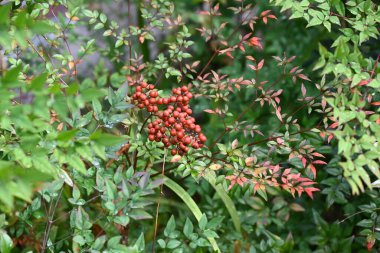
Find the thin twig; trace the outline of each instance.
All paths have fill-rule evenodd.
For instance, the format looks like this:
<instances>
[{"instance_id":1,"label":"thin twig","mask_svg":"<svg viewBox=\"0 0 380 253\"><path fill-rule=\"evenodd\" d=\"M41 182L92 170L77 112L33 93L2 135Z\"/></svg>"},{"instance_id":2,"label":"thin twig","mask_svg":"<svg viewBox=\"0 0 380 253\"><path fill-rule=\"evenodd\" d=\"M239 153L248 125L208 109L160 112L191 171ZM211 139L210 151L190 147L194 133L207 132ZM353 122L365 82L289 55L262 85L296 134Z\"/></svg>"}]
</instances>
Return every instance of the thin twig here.
<instances>
[{"instance_id":1,"label":"thin twig","mask_svg":"<svg viewBox=\"0 0 380 253\"><path fill-rule=\"evenodd\" d=\"M51 227L54 221L53 221L55 213L56 210L60 201L61 196L63 191L63 186L62 186L57 199L54 205L53 209L51 209L52 205L53 202L52 201L49 209L48 220L44 235L43 243L41 251L41 253L44 253L46 249L47 242L49 238L49 234L51 229ZM50 214L51 212L51 216Z\"/></svg>"}]
</instances>

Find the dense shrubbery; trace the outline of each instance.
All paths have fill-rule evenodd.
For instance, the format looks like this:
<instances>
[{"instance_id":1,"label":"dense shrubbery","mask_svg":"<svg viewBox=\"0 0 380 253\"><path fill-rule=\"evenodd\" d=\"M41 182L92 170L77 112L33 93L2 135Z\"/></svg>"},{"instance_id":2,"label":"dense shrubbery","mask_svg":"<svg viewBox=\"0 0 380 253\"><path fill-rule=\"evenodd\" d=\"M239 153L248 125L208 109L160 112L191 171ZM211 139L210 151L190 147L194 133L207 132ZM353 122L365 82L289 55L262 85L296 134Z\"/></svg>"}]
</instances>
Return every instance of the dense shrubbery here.
<instances>
[{"instance_id":1,"label":"dense shrubbery","mask_svg":"<svg viewBox=\"0 0 380 253\"><path fill-rule=\"evenodd\" d=\"M378 217L380 176L379 167L380 148L379 79L379 47L377 43L380 15L377 4L370 1L350 0L196 1L38 1L0 1L0 155L0 252L319 252L358 252L376 249L380 238Z\"/></svg>"}]
</instances>

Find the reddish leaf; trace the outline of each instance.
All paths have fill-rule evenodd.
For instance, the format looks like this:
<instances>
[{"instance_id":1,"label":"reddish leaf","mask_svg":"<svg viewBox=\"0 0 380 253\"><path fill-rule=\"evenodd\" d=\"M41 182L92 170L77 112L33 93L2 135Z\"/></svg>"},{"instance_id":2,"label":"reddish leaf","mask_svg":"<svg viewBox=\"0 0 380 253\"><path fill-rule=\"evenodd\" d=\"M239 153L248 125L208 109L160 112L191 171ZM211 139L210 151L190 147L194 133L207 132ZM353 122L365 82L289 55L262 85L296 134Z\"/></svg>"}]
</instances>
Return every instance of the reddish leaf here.
<instances>
[{"instance_id":1,"label":"reddish leaf","mask_svg":"<svg viewBox=\"0 0 380 253\"><path fill-rule=\"evenodd\" d=\"M305 97L306 93L306 89L303 83L302 82L301 87L302 96Z\"/></svg>"},{"instance_id":2,"label":"reddish leaf","mask_svg":"<svg viewBox=\"0 0 380 253\"><path fill-rule=\"evenodd\" d=\"M267 16L269 17L267 18L276 19L278 18L274 15L272 14Z\"/></svg>"},{"instance_id":3,"label":"reddish leaf","mask_svg":"<svg viewBox=\"0 0 380 253\"><path fill-rule=\"evenodd\" d=\"M306 166L307 161L305 157L302 157L301 159L303 167L305 168Z\"/></svg>"},{"instance_id":4,"label":"reddish leaf","mask_svg":"<svg viewBox=\"0 0 380 253\"><path fill-rule=\"evenodd\" d=\"M263 67L264 63L264 59L262 59L258 64L257 70L258 69L259 70Z\"/></svg>"},{"instance_id":5,"label":"reddish leaf","mask_svg":"<svg viewBox=\"0 0 380 253\"><path fill-rule=\"evenodd\" d=\"M271 12L271 10L267 10L263 11L260 15L261 17L265 16Z\"/></svg>"},{"instance_id":6,"label":"reddish leaf","mask_svg":"<svg viewBox=\"0 0 380 253\"><path fill-rule=\"evenodd\" d=\"M299 67L300 66L295 66L297 67L292 68L289 73L294 73Z\"/></svg>"},{"instance_id":7,"label":"reddish leaf","mask_svg":"<svg viewBox=\"0 0 380 253\"><path fill-rule=\"evenodd\" d=\"M281 113L281 107L278 107L276 110L276 115L281 122L283 122L282 116Z\"/></svg>"},{"instance_id":8,"label":"reddish leaf","mask_svg":"<svg viewBox=\"0 0 380 253\"><path fill-rule=\"evenodd\" d=\"M306 193L307 193L309 197L313 199L313 192L318 191L320 190L318 188L310 187L308 188L306 188L304 189Z\"/></svg>"},{"instance_id":9,"label":"reddish leaf","mask_svg":"<svg viewBox=\"0 0 380 253\"><path fill-rule=\"evenodd\" d=\"M304 80L311 81L308 77L303 74L298 74L297 76L300 78Z\"/></svg>"},{"instance_id":10,"label":"reddish leaf","mask_svg":"<svg viewBox=\"0 0 380 253\"><path fill-rule=\"evenodd\" d=\"M316 157L320 157L325 158L325 156L317 152L315 152L311 153L311 154Z\"/></svg>"},{"instance_id":11,"label":"reddish leaf","mask_svg":"<svg viewBox=\"0 0 380 253\"><path fill-rule=\"evenodd\" d=\"M321 164L323 165L327 164L327 163L321 160L317 160L313 161L313 164Z\"/></svg>"},{"instance_id":12,"label":"reddish leaf","mask_svg":"<svg viewBox=\"0 0 380 253\"><path fill-rule=\"evenodd\" d=\"M313 177L316 178L316 169L314 165L313 164L309 164L308 168L310 169L313 174Z\"/></svg>"},{"instance_id":13,"label":"reddish leaf","mask_svg":"<svg viewBox=\"0 0 380 253\"><path fill-rule=\"evenodd\" d=\"M257 47L261 49L262 49L262 46L260 42L261 39L257 37L253 37L248 40L248 44L251 46Z\"/></svg>"},{"instance_id":14,"label":"reddish leaf","mask_svg":"<svg viewBox=\"0 0 380 253\"><path fill-rule=\"evenodd\" d=\"M210 109L206 109L203 111L211 114L215 114L215 111L214 111Z\"/></svg>"}]
</instances>

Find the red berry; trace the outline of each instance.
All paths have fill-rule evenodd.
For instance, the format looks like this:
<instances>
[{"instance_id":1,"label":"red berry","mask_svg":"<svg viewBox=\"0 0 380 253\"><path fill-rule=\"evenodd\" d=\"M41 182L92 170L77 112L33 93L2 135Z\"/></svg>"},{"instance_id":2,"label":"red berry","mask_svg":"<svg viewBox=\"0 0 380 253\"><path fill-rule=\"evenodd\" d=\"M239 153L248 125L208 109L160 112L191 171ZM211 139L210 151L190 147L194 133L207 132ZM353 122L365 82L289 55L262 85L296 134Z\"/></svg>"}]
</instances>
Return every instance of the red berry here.
<instances>
[{"instance_id":1,"label":"red berry","mask_svg":"<svg viewBox=\"0 0 380 253\"><path fill-rule=\"evenodd\" d=\"M155 140L155 136L153 135L149 135L148 137L150 141L154 141Z\"/></svg>"},{"instance_id":2,"label":"red berry","mask_svg":"<svg viewBox=\"0 0 380 253\"><path fill-rule=\"evenodd\" d=\"M183 140L184 144L189 145L191 142L191 138L188 136L186 136Z\"/></svg>"},{"instance_id":3,"label":"red berry","mask_svg":"<svg viewBox=\"0 0 380 253\"><path fill-rule=\"evenodd\" d=\"M205 135L201 134L199 136L199 140L202 142L206 142L207 139Z\"/></svg>"},{"instance_id":4,"label":"red berry","mask_svg":"<svg viewBox=\"0 0 380 253\"><path fill-rule=\"evenodd\" d=\"M182 139L184 136L184 135L183 131L178 131L177 133L177 137L178 139Z\"/></svg>"},{"instance_id":5,"label":"red berry","mask_svg":"<svg viewBox=\"0 0 380 253\"><path fill-rule=\"evenodd\" d=\"M174 128L178 131L182 129L182 125L178 123L177 122L174 126Z\"/></svg>"},{"instance_id":6,"label":"red berry","mask_svg":"<svg viewBox=\"0 0 380 253\"><path fill-rule=\"evenodd\" d=\"M175 122L175 118L171 117L168 119L168 121L170 124L174 124Z\"/></svg>"},{"instance_id":7,"label":"red berry","mask_svg":"<svg viewBox=\"0 0 380 253\"><path fill-rule=\"evenodd\" d=\"M142 82L141 85L142 88L146 88L148 85L146 82Z\"/></svg>"},{"instance_id":8,"label":"red berry","mask_svg":"<svg viewBox=\"0 0 380 253\"><path fill-rule=\"evenodd\" d=\"M151 91L149 94L150 96L154 98L158 97L158 93L155 91Z\"/></svg>"},{"instance_id":9,"label":"red berry","mask_svg":"<svg viewBox=\"0 0 380 253\"><path fill-rule=\"evenodd\" d=\"M173 156L177 154L177 150L176 149L172 149L171 151L171 155L173 155Z\"/></svg>"}]
</instances>

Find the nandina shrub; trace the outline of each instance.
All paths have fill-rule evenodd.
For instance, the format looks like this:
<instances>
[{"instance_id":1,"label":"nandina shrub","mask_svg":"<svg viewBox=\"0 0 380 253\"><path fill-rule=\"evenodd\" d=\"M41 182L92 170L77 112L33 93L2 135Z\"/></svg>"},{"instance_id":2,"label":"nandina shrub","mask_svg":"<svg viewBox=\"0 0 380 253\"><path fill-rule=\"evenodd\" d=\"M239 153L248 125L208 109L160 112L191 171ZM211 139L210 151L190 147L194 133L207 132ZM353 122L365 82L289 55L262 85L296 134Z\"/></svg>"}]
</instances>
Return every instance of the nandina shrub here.
<instances>
[{"instance_id":1,"label":"nandina shrub","mask_svg":"<svg viewBox=\"0 0 380 253\"><path fill-rule=\"evenodd\" d=\"M4 215L0 216L0 245L2 251L128 252L164 251L183 252L256 252L291 252L295 240L283 224L292 221L291 214L304 211L311 204L320 187L316 181L319 170L333 153L322 146L340 134L334 131L338 126L329 98L339 94L324 79L312 82L296 56L288 55L286 48L276 48L280 55L270 55L274 43L263 34L284 21L280 13L264 2L253 5L240 0L223 4L210 1L193 5L191 11L182 16L180 7L189 3L164 1L130 1L117 3L123 18L118 21L104 2L98 4L74 1L10 1L0 5L0 18L2 57L0 86L2 95L0 123L1 129L0 202ZM326 228L325 222L316 211L308 210L301 218ZM342 249L348 234L343 232L326 252ZM302 241L302 229L295 230L300 252L310 247ZM367 248L373 248L375 235L367 235ZM322 236L318 243L325 248ZM310 71L314 79L319 77Z\"/></svg>"}]
</instances>

